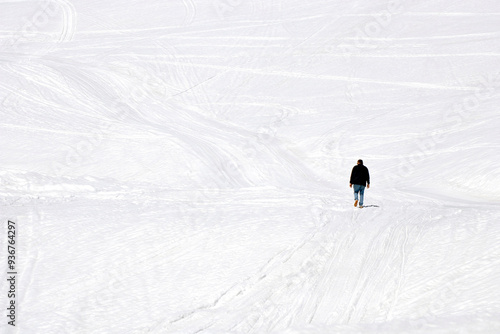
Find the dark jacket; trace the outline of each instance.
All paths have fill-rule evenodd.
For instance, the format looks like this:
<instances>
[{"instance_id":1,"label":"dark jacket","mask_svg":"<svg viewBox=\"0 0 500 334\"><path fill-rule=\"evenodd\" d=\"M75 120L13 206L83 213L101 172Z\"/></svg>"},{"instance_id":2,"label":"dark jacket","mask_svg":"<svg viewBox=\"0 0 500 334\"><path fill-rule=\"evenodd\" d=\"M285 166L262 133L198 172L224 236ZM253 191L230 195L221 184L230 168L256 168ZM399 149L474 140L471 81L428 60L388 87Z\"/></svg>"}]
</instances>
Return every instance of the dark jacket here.
<instances>
[{"instance_id":1,"label":"dark jacket","mask_svg":"<svg viewBox=\"0 0 500 334\"><path fill-rule=\"evenodd\" d=\"M368 168L361 164L359 164L353 167L350 179L350 184L353 184L366 186L366 184L370 184L370 178Z\"/></svg>"}]
</instances>

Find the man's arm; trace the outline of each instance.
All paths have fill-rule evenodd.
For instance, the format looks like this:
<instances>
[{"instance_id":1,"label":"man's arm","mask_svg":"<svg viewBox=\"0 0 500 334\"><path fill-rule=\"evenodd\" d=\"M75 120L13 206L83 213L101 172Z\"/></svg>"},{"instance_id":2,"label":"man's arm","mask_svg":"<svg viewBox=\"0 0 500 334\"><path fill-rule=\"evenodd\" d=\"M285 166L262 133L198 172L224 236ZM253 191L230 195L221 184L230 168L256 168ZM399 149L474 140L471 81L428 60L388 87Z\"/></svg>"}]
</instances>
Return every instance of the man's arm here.
<instances>
[{"instance_id":1,"label":"man's arm","mask_svg":"<svg viewBox=\"0 0 500 334\"><path fill-rule=\"evenodd\" d=\"M370 186L370 177L368 168L366 168L367 180L367 188L371 187Z\"/></svg>"},{"instance_id":2,"label":"man's arm","mask_svg":"<svg viewBox=\"0 0 500 334\"><path fill-rule=\"evenodd\" d=\"M350 178L349 185L352 189L353 180L353 176L355 168L353 167Z\"/></svg>"}]
</instances>

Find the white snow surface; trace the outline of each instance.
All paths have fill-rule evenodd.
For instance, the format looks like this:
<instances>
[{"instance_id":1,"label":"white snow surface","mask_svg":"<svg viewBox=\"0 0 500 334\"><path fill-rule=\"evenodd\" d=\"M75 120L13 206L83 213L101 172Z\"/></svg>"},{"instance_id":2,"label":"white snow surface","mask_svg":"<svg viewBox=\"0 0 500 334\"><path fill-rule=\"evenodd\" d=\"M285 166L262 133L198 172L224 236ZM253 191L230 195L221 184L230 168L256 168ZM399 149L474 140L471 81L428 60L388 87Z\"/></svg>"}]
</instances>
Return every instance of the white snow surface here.
<instances>
[{"instance_id":1,"label":"white snow surface","mask_svg":"<svg viewBox=\"0 0 500 334\"><path fill-rule=\"evenodd\" d=\"M500 2L491 0L470 1L334 0L191 0L27 1L0 1L0 241L1 333L500 333ZM16 222L17 315L15 328L7 323L7 220ZM371 172L371 187L365 191L365 209L355 208L349 182L350 171L360 157Z\"/></svg>"}]
</instances>

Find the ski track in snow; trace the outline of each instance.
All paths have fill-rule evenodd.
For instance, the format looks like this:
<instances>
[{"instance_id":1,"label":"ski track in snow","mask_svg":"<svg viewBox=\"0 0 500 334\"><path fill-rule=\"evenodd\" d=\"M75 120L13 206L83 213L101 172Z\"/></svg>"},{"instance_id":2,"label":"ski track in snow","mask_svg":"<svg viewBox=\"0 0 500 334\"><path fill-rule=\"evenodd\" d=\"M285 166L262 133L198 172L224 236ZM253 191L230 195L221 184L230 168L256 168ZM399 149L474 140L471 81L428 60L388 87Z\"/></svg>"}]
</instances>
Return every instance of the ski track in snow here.
<instances>
[{"instance_id":1,"label":"ski track in snow","mask_svg":"<svg viewBox=\"0 0 500 334\"><path fill-rule=\"evenodd\" d=\"M495 333L500 332L500 202L499 125L500 80L498 19L500 7L492 2L460 3L444 0L433 3L368 1L352 3L336 1L217 1L207 4L192 0L90 4L80 1L56 1L47 8L25 1L0 3L0 140L0 218L15 220L19 227L18 325L12 329L2 317L1 333ZM351 168L359 157L364 159L372 174L372 187L365 192L366 209L352 208L352 191L347 184ZM48 15L29 30L15 18ZM2 278L0 307L7 305L7 285ZM6 249L6 229L3 223L0 249ZM7 252L0 252L0 263L7 264Z\"/></svg>"}]
</instances>

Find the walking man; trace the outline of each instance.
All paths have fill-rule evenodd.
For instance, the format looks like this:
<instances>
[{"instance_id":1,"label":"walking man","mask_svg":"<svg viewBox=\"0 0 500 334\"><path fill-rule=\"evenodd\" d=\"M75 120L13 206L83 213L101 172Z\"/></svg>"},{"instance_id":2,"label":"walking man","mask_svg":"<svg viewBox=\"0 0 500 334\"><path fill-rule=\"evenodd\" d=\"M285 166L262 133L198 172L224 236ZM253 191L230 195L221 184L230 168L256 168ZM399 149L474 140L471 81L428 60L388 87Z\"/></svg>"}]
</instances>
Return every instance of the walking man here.
<instances>
[{"instance_id":1,"label":"walking man","mask_svg":"<svg viewBox=\"0 0 500 334\"><path fill-rule=\"evenodd\" d=\"M356 166L353 167L350 179L350 185L351 189L354 185L354 200L355 198L354 206L356 207L358 204L358 192L359 194L359 208L363 208L363 204L365 185L368 189L370 186L370 179L369 172L367 167L363 165L363 160L359 159Z\"/></svg>"}]
</instances>

